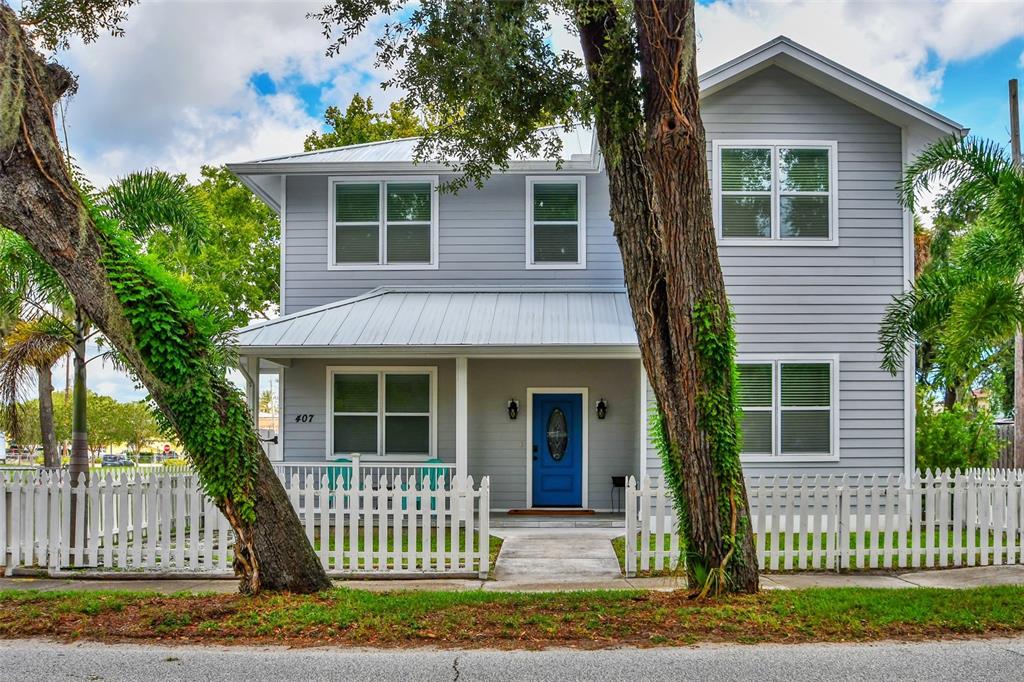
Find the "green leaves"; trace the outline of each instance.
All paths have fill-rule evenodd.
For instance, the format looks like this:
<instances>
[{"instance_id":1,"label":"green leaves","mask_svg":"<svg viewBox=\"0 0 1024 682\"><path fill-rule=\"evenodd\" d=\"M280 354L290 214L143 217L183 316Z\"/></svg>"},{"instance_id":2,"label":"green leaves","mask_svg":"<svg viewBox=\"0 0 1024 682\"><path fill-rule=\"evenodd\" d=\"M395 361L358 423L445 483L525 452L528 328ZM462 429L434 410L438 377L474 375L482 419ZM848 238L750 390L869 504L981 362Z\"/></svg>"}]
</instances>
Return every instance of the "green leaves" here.
<instances>
[{"instance_id":1,"label":"green leaves","mask_svg":"<svg viewBox=\"0 0 1024 682\"><path fill-rule=\"evenodd\" d=\"M334 41L327 54L336 54L378 14L392 19L377 42L379 64L396 73L384 86L397 88L407 93L406 106L428 112L431 123L417 149L417 159L442 162L461 174L447 186L454 191L472 182L479 186L496 168L505 169L518 156L558 158L561 147L560 136L546 125L569 125L590 119L589 89L579 59L570 52L557 53L551 46L547 7L541 2L494 2L426 0L409 9L404 3L367 0L337 0L311 16L321 23L325 35Z\"/></svg>"},{"instance_id":2,"label":"green leaves","mask_svg":"<svg viewBox=\"0 0 1024 682\"><path fill-rule=\"evenodd\" d=\"M938 211L930 234L930 260L921 271L910 291L894 298L883 318L879 334L883 368L895 374L903 364L906 345L917 343L919 381L942 388L968 387L990 372L1002 349L1011 343L1017 325L1024 320L1024 293L1017 278L1024 269L1024 173L1011 164L1001 146L990 141L971 138L941 140L925 150L909 167L900 189L904 204L913 208L919 195L938 189Z\"/></svg>"},{"instance_id":3,"label":"green leaves","mask_svg":"<svg viewBox=\"0 0 1024 682\"><path fill-rule=\"evenodd\" d=\"M374 111L372 98L364 98L357 92L343 114L338 107L332 106L328 107L324 115L324 123L331 128L326 132L313 131L306 138L304 144L305 151L311 151L372 142L419 136L426 132L427 128L410 104L402 100L391 103L387 112L379 113Z\"/></svg>"},{"instance_id":4,"label":"green leaves","mask_svg":"<svg viewBox=\"0 0 1024 682\"><path fill-rule=\"evenodd\" d=\"M152 169L133 173L115 181L100 196L104 213L118 221L122 229L126 230L139 240L144 240L157 231L163 231L172 239L180 241L194 252L198 251L208 237L210 220L207 208L199 193L189 185L183 176L172 176L162 171Z\"/></svg>"},{"instance_id":5,"label":"green leaves","mask_svg":"<svg viewBox=\"0 0 1024 682\"><path fill-rule=\"evenodd\" d=\"M19 21L26 27L33 42L37 42L48 51L67 50L72 36L77 36L85 43L94 42L103 31L118 37L124 34L122 25L126 18L126 9L138 3L138 0L22 0Z\"/></svg>"},{"instance_id":6,"label":"green leaves","mask_svg":"<svg viewBox=\"0 0 1024 682\"><path fill-rule=\"evenodd\" d=\"M176 274L196 296L202 310L220 331L244 326L254 318L264 316L279 301L279 247L280 229L278 216L224 167L204 166L201 171L202 180L188 189L203 208L208 226L202 243L191 242L177 230L152 232L145 240L145 251L164 268Z\"/></svg>"}]
</instances>

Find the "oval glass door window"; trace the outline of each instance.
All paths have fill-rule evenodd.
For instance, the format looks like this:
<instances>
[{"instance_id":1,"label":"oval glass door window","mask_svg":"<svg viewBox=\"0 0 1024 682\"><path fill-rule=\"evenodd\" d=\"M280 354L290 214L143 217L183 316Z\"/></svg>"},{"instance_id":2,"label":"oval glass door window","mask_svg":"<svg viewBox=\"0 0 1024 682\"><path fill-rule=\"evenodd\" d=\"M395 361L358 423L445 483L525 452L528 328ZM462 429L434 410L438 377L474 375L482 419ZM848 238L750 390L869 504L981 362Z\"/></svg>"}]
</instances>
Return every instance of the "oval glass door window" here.
<instances>
[{"instance_id":1,"label":"oval glass door window","mask_svg":"<svg viewBox=\"0 0 1024 682\"><path fill-rule=\"evenodd\" d=\"M566 451L568 438L567 429L567 420L565 414L561 409L556 407L551 412L547 425L547 440L548 450L552 458L557 462L562 459Z\"/></svg>"}]
</instances>

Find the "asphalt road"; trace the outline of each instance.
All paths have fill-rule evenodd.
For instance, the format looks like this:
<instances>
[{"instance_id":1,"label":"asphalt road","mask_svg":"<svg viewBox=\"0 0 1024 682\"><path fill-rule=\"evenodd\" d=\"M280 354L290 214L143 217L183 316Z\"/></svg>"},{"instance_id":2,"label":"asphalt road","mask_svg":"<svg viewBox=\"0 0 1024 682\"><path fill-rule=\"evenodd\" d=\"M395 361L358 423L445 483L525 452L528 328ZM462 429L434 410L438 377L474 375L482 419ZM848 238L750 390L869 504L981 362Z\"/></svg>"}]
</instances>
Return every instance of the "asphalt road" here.
<instances>
[{"instance_id":1,"label":"asphalt road","mask_svg":"<svg viewBox=\"0 0 1024 682\"><path fill-rule=\"evenodd\" d=\"M1024 668L1024 637L1020 639L912 644L724 646L647 649L513 651L371 650L181 647L85 644L67 645L38 641L0 641L0 680L141 680L147 682L162 680L272 681L297 680L444 680L559 680L781 680L799 682L806 680L1000 680L1021 679Z\"/></svg>"}]
</instances>

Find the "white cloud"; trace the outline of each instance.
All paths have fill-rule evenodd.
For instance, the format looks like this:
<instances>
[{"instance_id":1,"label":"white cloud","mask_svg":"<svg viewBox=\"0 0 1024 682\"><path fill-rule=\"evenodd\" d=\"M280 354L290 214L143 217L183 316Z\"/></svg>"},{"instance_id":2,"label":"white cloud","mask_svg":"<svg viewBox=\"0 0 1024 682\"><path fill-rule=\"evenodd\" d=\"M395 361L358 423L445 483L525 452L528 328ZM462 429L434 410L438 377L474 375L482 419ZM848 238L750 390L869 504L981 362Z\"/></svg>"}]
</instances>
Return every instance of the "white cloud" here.
<instances>
[{"instance_id":1,"label":"white cloud","mask_svg":"<svg viewBox=\"0 0 1024 682\"><path fill-rule=\"evenodd\" d=\"M697 24L701 37L698 60L701 71L711 68L779 35L784 35L860 73L923 103L934 104L938 99L945 67L948 62L973 58L999 47L1015 36L1024 35L1024 2L951 2L944 0L925 2L863 2L856 0L817 2L806 0L781 0L769 3L750 0L732 0L697 7Z\"/></svg>"},{"instance_id":2,"label":"white cloud","mask_svg":"<svg viewBox=\"0 0 1024 682\"><path fill-rule=\"evenodd\" d=\"M124 402L144 399L148 391L144 389L136 387L135 383L126 375L114 367L110 361L97 357L101 351L95 344L90 342L87 346L87 357L94 358L87 363L87 385L90 390L102 395L107 395ZM74 381L70 374L70 369L66 365L65 359L58 362L53 369L53 383L55 391L65 391L66 380Z\"/></svg>"},{"instance_id":3,"label":"white cloud","mask_svg":"<svg viewBox=\"0 0 1024 682\"><path fill-rule=\"evenodd\" d=\"M375 22L336 59L323 56L327 44L317 23L306 18L306 13L319 8L324 0L213 0L201 2L151 0L130 9L124 38L104 37L95 44L75 47L63 58L80 77L80 91L71 104L69 125L74 153L95 182L100 184L117 175L150 165L195 174L201 164L260 157L299 150L305 134L320 124L288 85L298 83L323 84L323 102L344 105L356 90L372 97L383 107L402 94L379 86L390 75L375 66ZM1024 33L1024 2L953 2L946 0L907 2L722 0L698 7L699 65L704 71L782 33L882 83L927 104L937 103L946 63L978 56ZM554 15L551 41L557 46L579 52L578 38ZM259 95L249 83L257 73L267 73L275 82L287 84L276 95Z\"/></svg>"},{"instance_id":4,"label":"white cloud","mask_svg":"<svg viewBox=\"0 0 1024 682\"><path fill-rule=\"evenodd\" d=\"M95 183L101 184L114 176L143 167L157 166L172 171L197 172L199 165L285 153L300 149L304 136L320 122L304 108L287 84L332 83L329 98L345 104L367 73L374 77L374 87L382 75L373 69L373 35L365 35L333 60L323 56L327 45L316 22L306 19L306 13L322 6L317 0L279 0L271 2L147 2L130 9L123 38L104 37L92 45L75 45L62 59L80 78L80 91L72 100L68 120L73 151ZM260 95L250 84L253 75L265 73L281 87L275 95Z\"/></svg>"},{"instance_id":5,"label":"white cloud","mask_svg":"<svg viewBox=\"0 0 1024 682\"><path fill-rule=\"evenodd\" d=\"M945 67L948 62L973 58L997 48L1013 38L1024 35L1024 2L1008 1L955 2L947 0L872 2L853 0L721 0L697 7L697 26L699 34L698 66L701 73L736 57L782 34L903 94L927 104L937 103ZM556 47L579 53L578 37L565 30L555 17L551 40Z\"/></svg>"}]
</instances>

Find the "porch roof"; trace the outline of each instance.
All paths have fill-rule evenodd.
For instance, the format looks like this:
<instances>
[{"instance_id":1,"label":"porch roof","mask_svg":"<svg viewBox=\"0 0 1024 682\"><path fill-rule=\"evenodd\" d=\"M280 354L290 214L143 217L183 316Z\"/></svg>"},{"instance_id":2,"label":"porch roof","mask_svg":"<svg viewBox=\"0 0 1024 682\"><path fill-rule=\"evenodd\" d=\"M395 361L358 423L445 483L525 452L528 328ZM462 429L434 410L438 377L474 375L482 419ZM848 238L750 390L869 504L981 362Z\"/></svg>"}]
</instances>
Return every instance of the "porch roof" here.
<instances>
[{"instance_id":1,"label":"porch roof","mask_svg":"<svg viewBox=\"0 0 1024 682\"><path fill-rule=\"evenodd\" d=\"M422 349L435 351L474 348L487 350L528 348L548 350L560 347L577 351L636 351L637 339L625 290L605 288L535 288L381 287L359 296L252 325L237 332L238 351L244 355L283 355L290 351L305 355L318 350Z\"/></svg>"}]
</instances>

